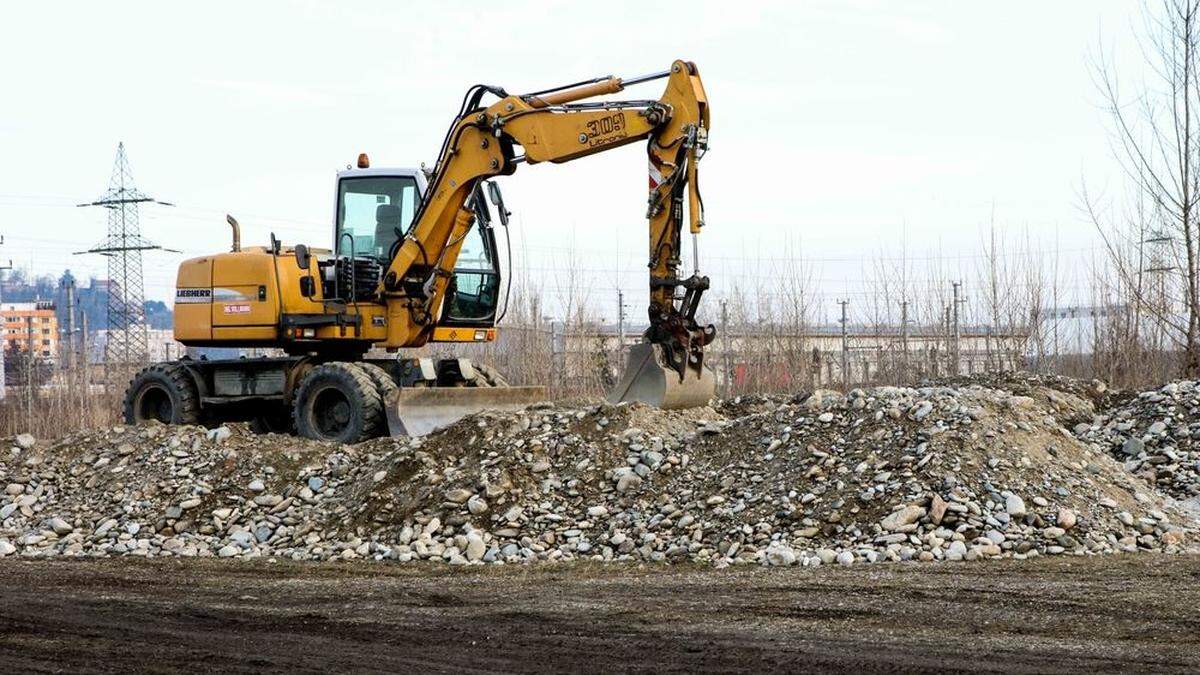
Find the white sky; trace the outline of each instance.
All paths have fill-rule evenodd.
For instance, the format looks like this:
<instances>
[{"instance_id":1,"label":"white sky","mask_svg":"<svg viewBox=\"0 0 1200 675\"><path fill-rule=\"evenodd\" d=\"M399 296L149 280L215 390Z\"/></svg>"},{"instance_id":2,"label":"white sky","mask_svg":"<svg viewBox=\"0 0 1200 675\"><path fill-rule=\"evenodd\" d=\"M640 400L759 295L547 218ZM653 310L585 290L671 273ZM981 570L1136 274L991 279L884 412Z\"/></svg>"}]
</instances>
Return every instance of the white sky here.
<instances>
[{"instance_id":1,"label":"white sky","mask_svg":"<svg viewBox=\"0 0 1200 675\"><path fill-rule=\"evenodd\" d=\"M139 188L180 207L142 209L144 236L185 253L146 255L147 298L169 300L179 260L228 247L225 211L240 217L244 243L265 243L272 229L285 241L329 246L334 172L366 150L376 166L430 164L467 85L484 81L517 93L605 74L628 76L664 69L678 56L698 63L712 106L711 149L701 166L708 219L700 256L719 294L731 286L770 283L765 259L801 256L808 260L826 318L836 310L835 298L862 294L861 273L872 256L889 255L906 239L909 255L937 257L970 278L983 227L992 219L1010 236L1026 231L1077 261L1093 254L1099 238L1078 210L1080 184L1109 185L1113 168L1089 59L1102 46L1128 59L1140 4L1126 0L967 2L812 1L783 3L511 2L500 3L406 3L392 2L23 3L6 5L0 25L0 159L0 257L35 273L106 274L102 257L70 256L104 238L104 211L72 207L105 191L117 142L124 140ZM639 144L566 165L527 166L502 181L531 276L550 290L565 284L562 270L575 259L596 311L614 315L616 288L625 289L633 318L644 315L645 149ZM633 98L658 97L661 82L627 90Z\"/></svg>"}]
</instances>

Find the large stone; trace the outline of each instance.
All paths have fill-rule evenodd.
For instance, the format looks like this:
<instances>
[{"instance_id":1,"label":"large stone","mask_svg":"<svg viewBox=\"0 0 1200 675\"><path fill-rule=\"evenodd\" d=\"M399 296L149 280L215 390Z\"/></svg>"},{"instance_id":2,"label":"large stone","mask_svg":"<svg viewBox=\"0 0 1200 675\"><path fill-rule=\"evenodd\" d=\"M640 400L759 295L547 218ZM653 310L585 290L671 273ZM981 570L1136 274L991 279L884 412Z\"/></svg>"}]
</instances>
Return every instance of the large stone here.
<instances>
[{"instance_id":1,"label":"large stone","mask_svg":"<svg viewBox=\"0 0 1200 675\"><path fill-rule=\"evenodd\" d=\"M1125 440L1121 448L1123 453L1130 456L1136 456L1143 452L1145 448L1144 442L1140 439L1135 437L1132 437Z\"/></svg>"},{"instance_id":2,"label":"large stone","mask_svg":"<svg viewBox=\"0 0 1200 675\"><path fill-rule=\"evenodd\" d=\"M940 525L946 512L948 504L939 494L936 493L932 496L929 511L930 522L936 525Z\"/></svg>"},{"instance_id":3,"label":"large stone","mask_svg":"<svg viewBox=\"0 0 1200 675\"><path fill-rule=\"evenodd\" d=\"M1071 530L1076 524L1077 518L1074 512L1069 509L1063 508L1058 511L1056 518L1056 521L1059 527L1065 530Z\"/></svg>"},{"instance_id":4,"label":"large stone","mask_svg":"<svg viewBox=\"0 0 1200 675\"><path fill-rule=\"evenodd\" d=\"M1010 516L1017 517L1025 515L1026 511L1026 506L1024 500L1019 496L1015 494L1009 494L1005 499L1005 510Z\"/></svg>"},{"instance_id":5,"label":"large stone","mask_svg":"<svg viewBox=\"0 0 1200 675\"><path fill-rule=\"evenodd\" d=\"M473 562L482 560L486 550L483 538L478 532L473 531L467 534L466 559Z\"/></svg>"},{"instance_id":6,"label":"large stone","mask_svg":"<svg viewBox=\"0 0 1200 675\"><path fill-rule=\"evenodd\" d=\"M20 448L24 450L31 448L36 444L36 440L34 436L28 433L21 433L16 436L14 440L15 444Z\"/></svg>"},{"instance_id":7,"label":"large stone","mask_svg":"<svg viewBox=\"0 0 1200 675\"><path fill-rule=\"evenodd\" d=\"M904 527L918 522L926 513L926 509L922 507L911 505L907 505L900 509L892 512L881 521L881 526L888 531L897 531Z\"/></svg>"},{"instance_id":8,"label":"large stone","mask_svg":"<svg viewBox=\"0 0 1200 675\"><path fill-rule=\"evenodd\" d=\"M766 551L766 562L772 566L789 566L796 564L797 556L794 550L787 546L777 543L768 547Z\"/></svg>"},{"instance_id":9,"label":"large stone","mask_svg":"<svg viewBox=\"0 0 1200 675\"><path fill-rule=\"evenodd\" d=\"M74 528L69 522L59 517L53 517L48 523L49 528L59 536L63 536L72 532Z\"/></svg>"},{"instance_id":10,"label":"large stone","mask_svg":"<svg viewBox=\"0 0 1200 675\"><path fill-rule=\"evenodd\" d=\"M482 496L475 494L468 499L467 503L468 511L474 515L481 515L487 512L489 508L487 501Z\"/></svg>"}]
</instances>

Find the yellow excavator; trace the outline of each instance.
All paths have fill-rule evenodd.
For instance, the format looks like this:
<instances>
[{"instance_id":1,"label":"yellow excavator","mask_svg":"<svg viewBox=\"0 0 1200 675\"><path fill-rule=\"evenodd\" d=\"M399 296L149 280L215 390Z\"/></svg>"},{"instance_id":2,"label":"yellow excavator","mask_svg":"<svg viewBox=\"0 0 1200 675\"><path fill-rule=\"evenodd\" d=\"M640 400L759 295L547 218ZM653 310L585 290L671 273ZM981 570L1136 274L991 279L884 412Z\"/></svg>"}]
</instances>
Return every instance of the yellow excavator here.
<instances>
[{"instance_id":1,"label":"yellow excavator","mask_svg":"<svg viewBox=\"0 0 1200 675\"><path fill-rule=\"evenodd\" d=\"M705 222L696 166L708 146L709 108L699 73L693 63L679 60L666 71L633 78L602 77L517 96L493 86L477 85L468 89L432 170L372 168L366 155L337 176L333 248L282 245L272 234L269 247L241 247L238 221L228 217L233 233L232 251L183 261L178 271L174 318L174 338L189 347L267 348L284 355L258 358L188 358L150 365L133 378L123 399L126 422L208 423L249 419L261 431L291 431L310 438L350 443L379 435L422 435L478 410L518 408L546 398L542 386L511 386L491 368L464 358L418 358L396 353L431 343L480 343L496 340L502 283L494 220L507 229L509 216L495 177L511 175L523 164L563 163L645 139L649 158L649 325L608 399L613 402L638 401L669 409L705 405L715 392L714 377L704 363L704 349L716 331L697 322L696 311L709 282L695 264L691 275L681 274L684 219L693 238L692 262L699 258L695 240ZM596 100L634 85L665 78L665 93L653 100Z\"/></svg>"}]
</instances>

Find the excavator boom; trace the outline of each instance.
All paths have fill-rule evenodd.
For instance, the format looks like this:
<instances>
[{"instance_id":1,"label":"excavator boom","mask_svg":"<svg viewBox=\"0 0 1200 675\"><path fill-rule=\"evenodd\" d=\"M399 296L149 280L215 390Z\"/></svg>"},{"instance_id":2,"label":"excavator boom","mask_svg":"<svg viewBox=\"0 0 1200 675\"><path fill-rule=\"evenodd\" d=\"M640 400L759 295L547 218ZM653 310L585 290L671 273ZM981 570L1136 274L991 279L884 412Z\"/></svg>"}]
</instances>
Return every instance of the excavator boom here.
<instances>
[{"instance_id":1,"label":"excavator boom","mask_svg":"<svg viewBox=\"0 0 1200 675\"><path fill-rule=\"evenodd\" d=\"M663 407L689 407L708 403L715 389L714 379L703 363L703 349L715 335L714 327L698 325L695 314L710 280L699 274L696 238L704 224L696 164L706 149L710 115L706 95L695 64L676 60L668 71L625 80L608 77L523 95L510 95L496 87L477 87L468 92L465 106L447 134L424 201L382 279L380 291L392 307L405 307L404 311L389 310L389 317L405 317L389 323L385 346L401 347L424 343L434 326L428 321L444 298L462 240L474 219L469 200L480 181L514 172L520 164L563 163L639 141L647 141L649 172L648 222L649 324L641 346L633 351L624 376L608 398L615 402L636 400ZM628 86L660 79L668 81L662 97L651 100L584 101L597 96L620 93ZM681 275L682 235L685 213L693 240L693 273ZM500 99L484 108L480 102L488 92ZM416 269L421 284L404 283Z\"/></svg>"}]
</instances>

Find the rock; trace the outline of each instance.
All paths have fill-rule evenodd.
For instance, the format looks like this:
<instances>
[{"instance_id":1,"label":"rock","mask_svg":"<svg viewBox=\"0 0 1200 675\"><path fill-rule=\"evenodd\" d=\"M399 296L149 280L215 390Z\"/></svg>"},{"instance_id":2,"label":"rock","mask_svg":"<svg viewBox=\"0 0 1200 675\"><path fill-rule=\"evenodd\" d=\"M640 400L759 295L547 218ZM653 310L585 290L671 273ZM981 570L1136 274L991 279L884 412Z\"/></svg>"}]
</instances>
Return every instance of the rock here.
<instances>
[{"instance_id":1,"label":"rock","mask_svg":"<svg viewBox=\"0 0 1200 675\"><path fill-rule=\"evenodd\" d=\"M592 506L587 509L587 515L592 518L600 518L608 515L608 509L603 505L595 505L597 506Z\"/></svg>"},{"instance_id":2,"label":"rock","mask_svg":"<svg viewBox=\"0 0 1200 675\"><path fill-rule=\"evenodd\" d=\"M768 547L766 551L766 563L772 566L790 566L795 564L797 560L797 556L794 550L787 546L781 545L776 543Z\"/></svg>"},{"instance_id":3,"label":"rock","mask_svg":"<svg viewBox=\"0 0 1200 675\"><path fill-rule=\"evenodd\" d=\"M27 450L31 448L36 444L36 440L34 436L28 433L21 433L15 437L14 442L17 447L23 450Z\"/></svg>"},{"instance_id":4,"label":"rock","mask_svg":"<svg viewBox=\"0 0 1200 675\"><path fill-rule=\"evenodd\" d=\"M1063 529L1068 531L1075 527L1077 521L1075 513L1071 509L1060 508L1056 516L1056 523Z\"/></svg>"},{"instance_id":5,"label":"rock","mask_svg":"<svg viewBox=\"0 0 1200 675\"><path fill-rule=\"evenodd\" d=\"M1136 456L1143 452L1145 448L1145 444L1141 439L1132 437L1125 440L1121 447L1121 451L1126 455L1132 456Z\"/></svg>"},{"instance_id":6,"label":"rock","mask_svg":"<svg viewBox=\"0 0 1200 675\"><path fill-rule=\"evenodd\" d=\"M10 496L15 496L23 494L24 490L24 485L17 483L11 483L6 486L5 493Z\"/></svg>"},{"instance_id":7,"label":"rock","mask_svg":"<svg viewBox=\"0 0 1200 675\"><path fill-rule=\"evenodd\" d=\"M72 532L74 528L70 523L59 517L54 517L49 520L47 524L58 536L63 536Z\"/></svg>"},{"instance_id":8,"label":"rock","mask_svg":"<svg viewBox=\"0 0 1200 675\"><path fill-rule=\"evenodd\" d=\"M382 482L387 476L387 470L379 470L373 474L372 481L376 483Z\"/></svg>"},{"instance_id":9,"label":"rock","mask_svg":"<svg viewBox=\"0 0 1200 675\"><path fill-rule=\"evenodd\" d=\"M14 546L8 541L4 539L0 539L0 558L13 554L16 551L16 547Z\"/></svg>"},{"instance_id":10,"label":"rock","mask_svg":"<svg viewBox=\"0 0 1200 675\"><path fill-rule=\"evenodd\" d=\"M855 561L855 555L850 551L842 551L836 555L836 561L839 565L846 566L852 565Z\"/></svg>"},{"instance_id":11,"label":"rock","mask_svg":"<svg viewBox=\"0 0 1200 675\"><path fill-rule=\"evenodd\" d=\"M484 541L478 532L473 531L467 534L467 544L465 553L467 560L472 562L482 560L486 550Z\"/></svg>"},{"instance_id":12,"label":"rock","mask_svg":"<svg viewBox=\"0 0 1200 675\"><path fill-rule=\"evenodd\" d=\"M905 526L915 523L925 516L926 512L925 508L911 505L907 505L900 509L892 512L881 521L881 526L888 531L895 531L899 530Z\"/></svg>"},{"instance_id":13,"label":"rock","mask_svg":"<svg viewBox=\"0 0 1200 675\"><path fill-rule=\"evenodd\" d=\"M468 511L474 515L480 515L487 512L489 508L487 501L482 496L475 494L468 499L467 503Z\"/></svg>"},{"instance_id":14,"label":"rock","mask_svg":"<svg viewBox=\"0 0 1200 675\"><path fill-rule=\"evenodd\" d=\"M224 558L236 556L241 551L238 547L231 545L226 545L219 549L218 556Z\"/></svg>"},{"instance_id":15,"label":"rock","mask_svg":"<svg viewBox=\"0 0 1200 675\"><path fill-rule=\"evenodd\" d=\"M964 542L956 540L950 543L950 544L946 551L946 556L947 560L956 561L962 560L966 557L967 549Z\"/></svg>"},{"instance_id":16,"label":"rock","mask_svg":"<svg viewBox=\"0 0 1200 675\"><path fill-rule=\"evenodd\" d=\"M227 440L232 436L232 432L227 426L220 426L207 432L208 440L218 444L224 443Z\"/></svg>"},{"instance_id":17,"label":"rock","mask_svg":"<svg viewBox=\"0 0 1200 675\"><path fill-rule=\"evenodd\" d=\"M616 490L622 493L632 489L636 489L641 486L643 479L635 473L632 472L621 475L616 484Z\"/></svg>"},{"instance_id":18,"label":"rock","mask_svg":"<svg viewBox=\"0 0 1200 675\"><path fill-rule=\"evenodd\" d=\"M1022 498L1015 494L1009 494L1005 499L1005 511L1011 516L1017 517L1025 515L1026 511L1026 506Z\"/></svg>"},{"instance_id":19,"label":"rock","mask_svg":"<svg viewBox=\"0 0 1200 675\"><path fill-rule=\"evenodd\" d=\"M824 412L818 416L818 421L824 423L831 423L834 419L834 414L831 412Z\"/></svg>"},{"instance_id":20,"label":"rock","mask_svg":"<svg viewBox=\"0 0 1200 675\"><path fill-rule=\"evenodd\" d=\"M472 497L474 493L470 490L463 488L459 488L448 491L445 496L446 500L458 504L462 504L467 502Z\"/></svg>"},{"instance_id":21,"label":"rock","mask_svg":"<svg viewBox=\"0 0 1200 675\"><path fill-rule=\"evenodd\" d=\"M929 513L930 522L936 525L941 524L948 507L947 503L939 494L935 493L932 495Z\"/></svg>"},{"instance_id":22,"label":"rock","mask_svg":"<svg viewBox=\"0 0 1200 675\"><path fill-rule=\"evenodd\" d=\"M258 505L266 507L272 507L276 506L282 502L284 498L280 495L274 494L264 494L254 497L253 502Z\"/></svg>"},{"instance_id":23,"label":"rock","mask_svg":"<svg viewBox=\"0 0 1200 675\"><path fill-rule=\"evenodd\" d=\"M252 492L263 492L265 489L265 485L263 481L259 479L253 479L248 486L248 490Z\"/></svg>"}]
</instances>

